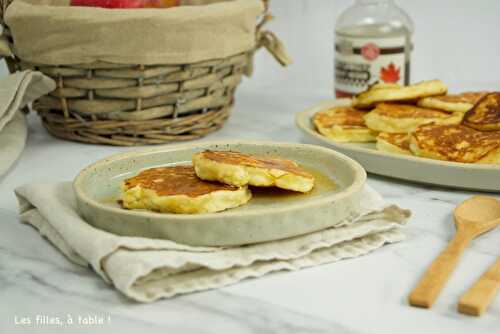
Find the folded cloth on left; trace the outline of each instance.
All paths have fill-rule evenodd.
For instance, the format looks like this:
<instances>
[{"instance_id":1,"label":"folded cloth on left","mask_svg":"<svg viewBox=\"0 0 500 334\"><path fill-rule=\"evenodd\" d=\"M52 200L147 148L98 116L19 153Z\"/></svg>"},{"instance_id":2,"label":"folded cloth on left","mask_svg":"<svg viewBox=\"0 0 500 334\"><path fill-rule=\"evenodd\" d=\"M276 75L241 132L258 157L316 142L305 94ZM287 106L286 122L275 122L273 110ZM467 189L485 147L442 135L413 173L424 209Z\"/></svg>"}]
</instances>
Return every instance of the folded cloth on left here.
<instances>
[{"instance_id":1,"label":"folded cloth on left","mask_svg":"<svg viewBox=\"0 0 500 334\"><path fill-rule=\"evenodd\" d=\"M0 182L2 176L6 173L17 160L23 151L24 149L27 137L27 126L25 118L21 113L17 113L14 117L0 132Z\"/></svg>"},{"instance_id":2,"label":"folded cloth on left","mask_svg":"<svg viewBox=\"0 0 500 334\"><path fill-rule=\"evenodd\" d=\"M50 78L37 71L26 70L8 76L0 81L0 177L7 172L14 162L19 158L24 148L27 136L27 128L24 116L18 111L20 110L38 98L52 91L56 88L56 83Z\"/></svg>"}]
</instances>

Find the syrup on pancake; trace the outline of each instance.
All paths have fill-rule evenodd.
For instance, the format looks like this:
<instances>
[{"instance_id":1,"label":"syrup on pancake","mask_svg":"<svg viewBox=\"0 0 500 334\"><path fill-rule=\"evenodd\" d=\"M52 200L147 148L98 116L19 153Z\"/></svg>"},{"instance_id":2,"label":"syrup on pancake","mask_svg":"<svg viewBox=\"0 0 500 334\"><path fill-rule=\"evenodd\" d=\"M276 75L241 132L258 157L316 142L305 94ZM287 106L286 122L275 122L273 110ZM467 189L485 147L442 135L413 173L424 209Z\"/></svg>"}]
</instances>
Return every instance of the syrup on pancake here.
<instances>
[{"instance_id":1,"label":"syrup on pancake","mask_svg":"<svg viewBox=\"0 0 500 334\"><path fill-rule=\"evenodd\" d=\"M143 171L136 176L125 180L124 185L128 190L137 186L155 191L160 196L166 196L185 195L191 197L196 197L208 194L213 192L222 190L229 191L235 191L239 189L238 187L219 183L205 181L198 178L192 166L175 166L171 167L163 167L148 169Z\"/></svg>"},{"instance_id":2,"label":"syrup on pancake","mask_svg":"<svg viewBox=\"0 0 500 334\"><path fill-rule=\"evenodd\" d=\"M202 154L204 158L220 163L267 169L274 169L283 171L307 178L314 179L313 175L300 168L294 161L280 158L262 157L255 156L238 152L226 151L204 151Z\"/></svg>"}]
</instances>

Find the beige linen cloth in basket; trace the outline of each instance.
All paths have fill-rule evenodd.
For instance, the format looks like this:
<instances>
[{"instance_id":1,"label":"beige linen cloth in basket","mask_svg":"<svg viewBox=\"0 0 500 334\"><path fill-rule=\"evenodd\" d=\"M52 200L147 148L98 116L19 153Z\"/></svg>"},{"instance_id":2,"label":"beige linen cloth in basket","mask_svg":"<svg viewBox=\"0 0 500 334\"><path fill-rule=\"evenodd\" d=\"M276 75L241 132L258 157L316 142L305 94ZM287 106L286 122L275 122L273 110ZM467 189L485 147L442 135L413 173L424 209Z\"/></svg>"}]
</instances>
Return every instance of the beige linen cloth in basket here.
<instances>
[{"instance_id":1,"label":"beige linen cloth in basket","mask_svg":"<svg viewBox=\"0 0 500 334\"><path fill-rule=\"evenodd\" d=\"M24 148L27 136L27 127L24 115L19 111L24 107L36 99L48 93L56 88L55 82L51 79L38 72L28 71L23 71L8 76L0 80L0 178L5 174L20 156Z\"/></svg>"},{"instance_id":2,"label":"beige linen cloth in basket","mask_svg":"<svg viewBox=\"0 0 500 334\"><path fill-rule=\"evenodd\" d=\"M70 0L0 0L5 6L4 19L14 38L14 53L21 59L28 62L51 65L90 63L97 61L102 61L120 64L140 64L144 65L167 64L189 64L210 60L221 59L253 50L257 43L265 43L266 35L256 36L256 23L259 17L264 14L264 6L262 0L183 0L184 6L167 9L148 9L132 10L120 9L108 10L100 8L70 6Z\"/></svg>"},{"instance_id":3,"label":"beige linen cloth in basket","mask_svg":"<svg viewBox=\"0 0 500 334\"><path fill-rule=\"evenodd\" d=\"M73 262L79 265L90 266L106 281L128 297L140 302L149 302L182 294L222 287L250 278L255 278L277 271L300 269L364 255L386 244L401 241L404 237L401 227L410 216L410 212L394 206L388 206L376 192L368 187L364 190L359 211L350 213L351 218L337 227L285 240L233 248L193 247L164 240L117 236L94 228L88 224L78 215L71 183L33 184L20 187L16 191L20 206L21 221L33 226Z\"/></svg>"}]
</instances>

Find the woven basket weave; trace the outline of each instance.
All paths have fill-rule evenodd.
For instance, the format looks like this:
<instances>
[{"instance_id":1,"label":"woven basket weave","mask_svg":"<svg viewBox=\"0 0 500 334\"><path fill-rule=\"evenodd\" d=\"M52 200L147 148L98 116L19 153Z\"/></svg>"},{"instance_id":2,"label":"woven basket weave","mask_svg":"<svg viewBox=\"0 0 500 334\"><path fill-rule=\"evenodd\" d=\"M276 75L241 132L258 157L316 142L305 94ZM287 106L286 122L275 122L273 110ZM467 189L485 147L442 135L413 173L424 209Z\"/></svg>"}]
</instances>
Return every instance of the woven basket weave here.
<instances>
[{"instance_id":1,"label":"woven basket weave","mask_svg":"<svg viewBox=\"0 0 500 334\"><path fill-rule=\"evenodd\" d=\"M51 134L59 138L88 143L129 146L155 144L196 139L206 135L222 127L229 115L234 101L234 93L244 74L250 71L254 49L249 52L226 58L191 64L177 65L160 65L148 66L135 64L123 65L102 62L82 65L49 66L41 64L26 63L15 57L6 58L8 67L11 72L28 69L38 70L55 80L58 88L47 96L40 98L33 106L40 116L45 127ZM270 33L261 31L262 25L271 18L267 13L257 30L257 47L264 46L269 49L269 41L273 42L273 37L262 35ZM13 43L8 28L4 25L4 33L9 43Z\"/></svg>"}]
</instances>

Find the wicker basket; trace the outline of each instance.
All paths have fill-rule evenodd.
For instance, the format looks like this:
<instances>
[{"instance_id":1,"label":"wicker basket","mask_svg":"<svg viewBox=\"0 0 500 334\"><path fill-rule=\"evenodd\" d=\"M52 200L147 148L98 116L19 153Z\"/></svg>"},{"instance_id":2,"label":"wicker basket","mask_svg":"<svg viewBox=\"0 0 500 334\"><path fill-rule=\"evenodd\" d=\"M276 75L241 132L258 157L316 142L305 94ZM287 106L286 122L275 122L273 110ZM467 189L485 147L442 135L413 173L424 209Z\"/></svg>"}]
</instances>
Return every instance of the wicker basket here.
<instances>
[{"instance_id":1,"label":"wicker basket","mask_svg":"<svg viewBox=\"0 0 500 334\"><path fill-rule=\"evenodd\" d=\"M244 74L251 72L252 57L255 50L223 59L218 59L199 63L179 65L161 65L147 66L138 64L122 65L102 62L82 65L62 66L49 66L24 62L14 56L6 59L10 72L27 69L37 70L56 80L58 88L47 96L41 98L33 106L41 118L44 126L52 135L64 139L88 143L126 146L155 144L196 139L206 135L222 127L229 115L234 102L234 93ZM282 64L287 62L286 55L280 55L279 41L270 33L261 31L262 25L272 17L267 13L257 28L257 48L264 46L270 50ZM4 35L9 43L13 43L8 28L4 25Z\"/></svg>"}]
</instances>

